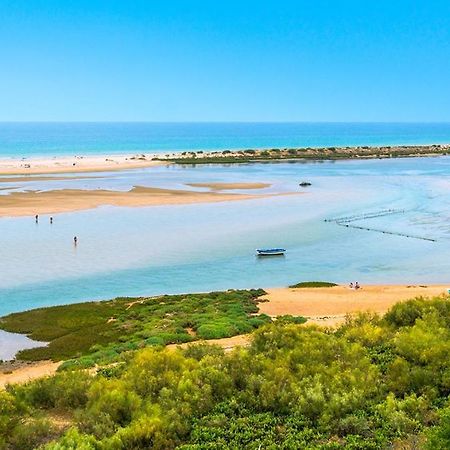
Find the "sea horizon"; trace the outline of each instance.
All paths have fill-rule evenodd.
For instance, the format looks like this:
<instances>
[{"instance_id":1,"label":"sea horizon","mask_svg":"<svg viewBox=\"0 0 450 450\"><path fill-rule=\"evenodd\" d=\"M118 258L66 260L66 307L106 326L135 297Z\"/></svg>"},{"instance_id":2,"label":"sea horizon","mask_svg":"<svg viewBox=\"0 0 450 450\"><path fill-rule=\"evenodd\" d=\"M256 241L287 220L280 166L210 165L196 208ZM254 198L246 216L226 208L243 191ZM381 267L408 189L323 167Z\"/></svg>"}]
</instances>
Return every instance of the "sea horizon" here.
<instances>
[{"instance_id":1,"label":"sea horizon","mask_svg":"<svg viewBox=\"0 0 450 450\"><path fill-rule=\"evenodd\" d=\"M139 122L0 122L0 158L31 158L54 157L81 155L85 156L124 155L140 153L162 154L189 151L212 151L301 147L319 148L324 147L407 145L429 145L450 143L450 122L251 122Z\"/></svg>"}]
</instances>

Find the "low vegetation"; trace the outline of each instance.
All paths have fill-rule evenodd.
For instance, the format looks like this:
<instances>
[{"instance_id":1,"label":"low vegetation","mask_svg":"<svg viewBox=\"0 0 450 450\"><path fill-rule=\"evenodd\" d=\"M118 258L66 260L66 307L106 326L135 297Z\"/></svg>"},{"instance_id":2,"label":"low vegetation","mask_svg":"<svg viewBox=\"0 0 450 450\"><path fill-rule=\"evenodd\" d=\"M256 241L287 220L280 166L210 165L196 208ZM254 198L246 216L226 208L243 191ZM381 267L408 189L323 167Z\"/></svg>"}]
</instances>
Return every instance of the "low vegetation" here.
<instances>
[{"instance_id":1,"label":"low vegetation","mask_svg":"<svg viewBox=\"0 0 450 450\"><path fill-rule=\"evenodd\" d=\"M94 375L82 370L66 370L52 377L8 388L0 394L0 448L7 449L168 449L191 450L218 449L415 449L442 450L450 448L450 297L441 297L431 300L419 299L397 304L383 318L370 314L359 314L334 331L282 321L264 325L254 332L251 346L224 353L220 347L201 344L177 350L150 347L134 352L121 363L107 367Z\"/></svg>"},{"instance_id":2,"label":"low vegetation","mask_svg":"<svg viewBox=\"0 0 450 450\"><path fill-rule=\"evenodd\" d=\"M232 151L228 150L222 151L205 152L201 151L195 152L184 152L180 154L165 155L165 157L153 157L154 160L170 161L174 163L183 164L224 164L290 160L330 160L368 158L393 158L417 156L424 156L445 155L449 153L450 149L448 145L425 145L421 146L393 146L371 147L367 146L359 147L293 148L278 148L258 150L250 149L238 151Z\"/></svg>"},{"instance_id":3,"label":"low vegetation","mask_svg":"<svg viewBox=\"0 0 450 450\"><path fill-rule=\"evenodd\" d=\"M337 284L330 282L314 281L310 281L308 282L302 282L292 285L288 286L291 288L311 288L330 287L337 286Z\"/></svg>"},{"instance_id":4,"label":"low vegetation","mask_svg":"<svg viewBox=\"0 0 450 450\"><path fill-rule=\"evenodd\" d=\"M234 290L201 294L168 295L152 298L119 298L109 301L84 303L38 309L9 315L0 319L0 328L10 332L25 333L32 339L49 342L48 346L24 350L16 356L23 360L35 360L46 359L59 360L77 358L74 363L87 367L99 363L111 362L124 351L133 350L150 345L162 345L189 342L200 339L222 338L250 332L255 328L270 321L268 316L258 314L258 298L266 292L259 290Z\"/></svg>"}]
</instances>

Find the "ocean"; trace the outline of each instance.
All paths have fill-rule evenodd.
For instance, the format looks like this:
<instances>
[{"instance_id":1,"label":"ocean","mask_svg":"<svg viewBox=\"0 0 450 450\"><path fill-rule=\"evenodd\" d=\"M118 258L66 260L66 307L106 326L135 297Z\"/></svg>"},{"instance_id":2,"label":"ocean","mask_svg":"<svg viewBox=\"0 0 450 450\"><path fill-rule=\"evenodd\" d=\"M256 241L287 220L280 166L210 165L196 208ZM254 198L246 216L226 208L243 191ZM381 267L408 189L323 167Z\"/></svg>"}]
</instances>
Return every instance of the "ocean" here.
<instances>
[{"instance_id":1,"label":"ocean","mask_svg":"<svg viewBox=\"0 0 450 450\"><path fill-rule=\"evenodd\" d=\"M121 154L142 152L149 153L170 153L176 151L220 150L231 149L344 146L450 143L450 123L0 123L0 157L11 157L15 158L72 155Z\"/></svg>"}]
</instances>

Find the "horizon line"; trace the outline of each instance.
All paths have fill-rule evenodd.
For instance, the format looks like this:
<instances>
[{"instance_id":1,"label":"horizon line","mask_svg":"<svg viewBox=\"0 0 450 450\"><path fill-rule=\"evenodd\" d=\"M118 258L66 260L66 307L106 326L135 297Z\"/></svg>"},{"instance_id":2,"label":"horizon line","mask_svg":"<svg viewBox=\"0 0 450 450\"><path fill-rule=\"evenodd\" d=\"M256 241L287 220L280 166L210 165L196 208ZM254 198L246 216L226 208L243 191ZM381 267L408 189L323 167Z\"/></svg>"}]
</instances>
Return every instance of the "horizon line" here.
<instances>
[{"instance_id":1,"label":"horizon line","mask_svg":"<svg viewBox=\"0 0 450 450\"><path fill-rule=\"evenodd\" d=\"M49 120L0 120L0 124L138 124L136 123L143 124L450 124L450 120L434 121L377 121L355 121L351 120L347 121L303 121L299 120L287 121L276 120L272 121L236 121L232 120L228 121L215 120L211 121L204 120L192 121L186 120L186 121L130 120Z\"/></svg>"}]
</instances>

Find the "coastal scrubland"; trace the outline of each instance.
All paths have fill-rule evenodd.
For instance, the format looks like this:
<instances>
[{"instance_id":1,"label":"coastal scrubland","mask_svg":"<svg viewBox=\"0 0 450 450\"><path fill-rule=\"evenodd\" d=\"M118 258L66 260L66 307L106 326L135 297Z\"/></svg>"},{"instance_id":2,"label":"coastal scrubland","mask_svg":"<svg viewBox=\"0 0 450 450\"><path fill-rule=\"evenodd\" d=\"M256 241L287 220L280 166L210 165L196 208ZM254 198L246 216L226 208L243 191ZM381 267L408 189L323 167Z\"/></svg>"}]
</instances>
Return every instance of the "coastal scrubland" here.
<instances>
[{"instance_id":1,"label":"coastal scrubland","mask_svg":"<svg viewBox=\"0 0 450 450\"><path fill-rule=\"evenodd\" d=\"M396 304L383 317L365 312L349 318L337 329L327 329L280 320L263 325L253 332L250 346L227 352L216 346L197 344L176 350L153 346L129 352L126 357L95 372L68 368L53 376L21 385L10 386L0 394L0 448L23 449L39 448L49 450L74 449L292 449L296 448L319 449L447 449L450 445L450 358L450 297L441 296L433 299L420 298Z\"/></svg>"},{"instance_id":2,"label":"coastal scrubland","mask_svg":"<svg viewBox=\"0 0 450 450\"><path fill-rule=\"evenodd\" d=\"M450 151L450 145L436 145L384 146L369 146L353 147L293 148L254 149L238 150L184 152L177 154L170 154L163 156L154 156L153 161L163 161L182 164L212 164L217 163L221 164L259 162L273 162L287 160L314 160L318 161L325 160L354 159L393 158L409 157L432 156L447 155Z\"/></svg>"}]
</instances>

